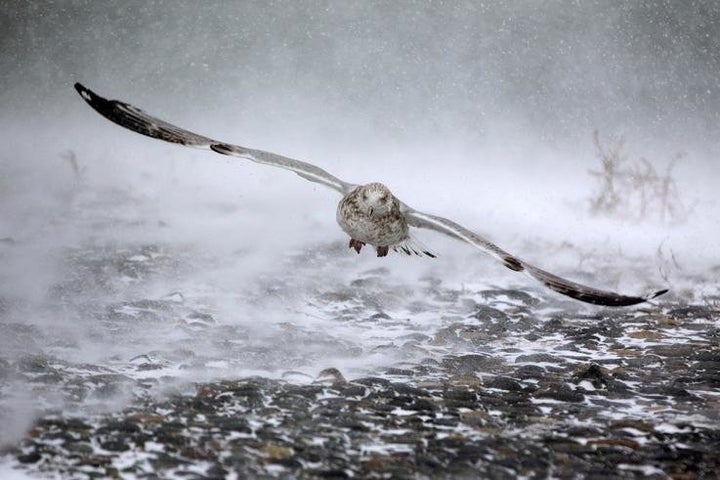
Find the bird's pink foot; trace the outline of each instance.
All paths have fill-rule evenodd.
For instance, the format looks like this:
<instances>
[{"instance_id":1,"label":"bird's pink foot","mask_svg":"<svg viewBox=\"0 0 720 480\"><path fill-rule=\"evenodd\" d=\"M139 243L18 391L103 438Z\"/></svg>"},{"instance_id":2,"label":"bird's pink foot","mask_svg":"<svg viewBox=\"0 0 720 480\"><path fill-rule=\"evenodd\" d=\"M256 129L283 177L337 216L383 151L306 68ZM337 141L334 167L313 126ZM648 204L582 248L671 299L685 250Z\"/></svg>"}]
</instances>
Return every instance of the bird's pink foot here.
<instances>
[{"instance_id":1,"label":"bird's pink foot","mask_svg":"<svg viewBox=\"0 0 720 480\"><path fill-rule=\"evenodd\" d=\"M354 239L351 238L349 242L349 248L353 248L358 254L361 252L362 247L366 245L365 242L362 242L358 240Z\"/></svg>"},{"instance_id":2,"label":"bird's pink foot","mask_svg":"<svg viewBox=\"0 0 720 480\"><path fill-rule=\"evenodd\" d=\"M389 246L378 246L377 248L376 246L377 256L379 257L383 257L388 255L389 250Z\"/></svg>"}]
</instances>

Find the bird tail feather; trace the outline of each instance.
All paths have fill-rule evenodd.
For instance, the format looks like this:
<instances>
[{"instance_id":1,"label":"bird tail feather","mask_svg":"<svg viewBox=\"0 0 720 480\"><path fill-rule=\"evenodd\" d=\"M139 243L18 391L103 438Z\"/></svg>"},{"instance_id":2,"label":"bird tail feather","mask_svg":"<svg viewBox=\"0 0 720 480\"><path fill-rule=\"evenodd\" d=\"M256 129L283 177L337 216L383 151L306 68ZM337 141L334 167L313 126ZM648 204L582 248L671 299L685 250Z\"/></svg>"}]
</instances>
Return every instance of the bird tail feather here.
<instances>
[{"instance_id":1,"label":"bird tail feather","mask_svg":"<svg viewBox=\"0 0 720 480\"><path fill-rule=\"evenodd\" d=\"M409 235L406 239L391 247L394 251L404 255L426 257L433 258L437 257L438 254L429 249L416 239L410 236Z\"/></svg>"}]
</instances>

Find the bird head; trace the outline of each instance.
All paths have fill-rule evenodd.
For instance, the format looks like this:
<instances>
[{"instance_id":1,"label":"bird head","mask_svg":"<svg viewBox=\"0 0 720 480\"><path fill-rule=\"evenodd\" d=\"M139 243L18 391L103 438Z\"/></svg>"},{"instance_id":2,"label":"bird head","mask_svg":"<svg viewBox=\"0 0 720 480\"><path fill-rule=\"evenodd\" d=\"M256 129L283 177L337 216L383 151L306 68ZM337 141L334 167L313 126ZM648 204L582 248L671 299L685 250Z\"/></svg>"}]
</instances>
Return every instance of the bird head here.
<instances>
[{"instance_id":1,"label":"bird head","mask_svg":"<svg viewBox=\"0 0 720 480\"><path fill-rule=\"evenodd\" d=\"M370 216L382 216L388 214L391 210L393 206L393 196L389 189L384 185L380 183L370 183L359 188L359 207Z\"/></svg>"}]
</instances>

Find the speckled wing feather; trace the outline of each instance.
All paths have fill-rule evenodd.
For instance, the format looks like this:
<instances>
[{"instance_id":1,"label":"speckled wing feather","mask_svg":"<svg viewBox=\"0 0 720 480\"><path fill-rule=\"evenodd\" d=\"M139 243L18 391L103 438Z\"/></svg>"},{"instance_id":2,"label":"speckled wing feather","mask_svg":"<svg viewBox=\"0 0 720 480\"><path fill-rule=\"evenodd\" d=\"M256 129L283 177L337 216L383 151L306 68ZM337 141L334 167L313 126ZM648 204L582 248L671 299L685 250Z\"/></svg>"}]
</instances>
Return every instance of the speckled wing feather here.
<instances>
[{"instance_id":1,"label":"speckled wing feather","mask_svg":"<svg viewBox=\"0 0 720 480\"><path fill-rule=\"evenodd\" d=\"M409 225L418 228L424 228L436 231L466 242L488 253L503 262L505 266L515 271L524 272L542 283L549 288L559 293L578 300L592 304L610 306L629 306L644 302L663 294L667 292L667 289L657 291L647 296L630 296L586 286L560 277L545 271L519 259L500 248L495 244L450 220L417 211L403 204L403 211Z\"/></svg>"},{"instance_id":2,"label":"speckled wing feather","mask_svg":"<svg viewBox=\"0 0 720 480\"><path fill-rule=\"evenodd\" d=\"M308 163L260 150L251 149L218 141L189 131L152 116L140 109L122 101L105 99L77 82L75 88L85 101L100 114L111 121L132 131L154 138L177 144L194 147L208 148L218 153L246 159L258 163L283 168L294 172L305 179L328 186L343 194L352 190L356 185L345 182L335 177L319 167Z\"/></svg>"}]
</instances>

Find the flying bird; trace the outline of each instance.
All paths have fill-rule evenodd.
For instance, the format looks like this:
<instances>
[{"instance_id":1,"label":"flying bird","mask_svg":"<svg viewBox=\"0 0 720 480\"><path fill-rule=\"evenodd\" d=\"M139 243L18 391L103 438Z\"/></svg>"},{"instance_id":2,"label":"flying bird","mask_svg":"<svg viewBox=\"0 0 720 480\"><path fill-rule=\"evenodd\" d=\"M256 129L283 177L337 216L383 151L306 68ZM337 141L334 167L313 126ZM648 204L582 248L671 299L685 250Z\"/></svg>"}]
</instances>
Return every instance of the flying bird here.
<instances>
[{"instance_id":1,"label":"flying bird","mask_svg":"<svg viewBox=\"0 0 720 480\"><path fill-rule=\"evenodd\" d=\"M305 179L330 187L342 195L336 214L338 225L350 236L349 247L359 253L366 244L374 247L378 257L385 257L390 249L404 254L431 257L435 257L434 253L422 247L410 234L410 227L430 229L468 243L498 259L510 270L526 273L554 291L580 301L598 305L613 306L629 306L644 302L666 293L667 289L657 291L645 296L630 296L586 286L560 277L532 265L509 253L477 234L448 219L415 210L395 197L385 185L376 182L365 185L358 185L346 182L311 164L265 151L253 149L218 141L189 131L159 119L125 102L103 98L77 82L74 87L86 102L100 114L116 124L143 135L181 145L209 149L220 154L237 157L259 163L291 170Z\"/></svg>"}]
</instances>

